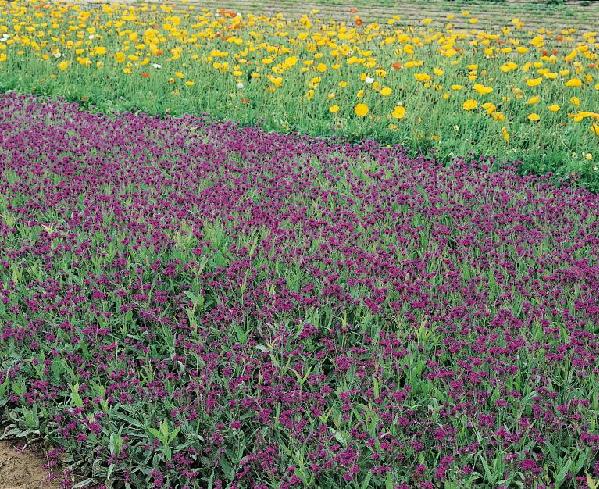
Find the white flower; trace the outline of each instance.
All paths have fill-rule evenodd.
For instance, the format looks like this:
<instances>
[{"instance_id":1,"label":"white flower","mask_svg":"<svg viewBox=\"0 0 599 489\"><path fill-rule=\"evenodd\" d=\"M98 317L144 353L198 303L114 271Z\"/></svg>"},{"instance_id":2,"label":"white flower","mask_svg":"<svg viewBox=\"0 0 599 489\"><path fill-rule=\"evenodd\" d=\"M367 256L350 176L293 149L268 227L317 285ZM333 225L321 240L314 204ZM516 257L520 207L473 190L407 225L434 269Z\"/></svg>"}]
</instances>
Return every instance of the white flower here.
<instances>
[{"instance_id":1,"label":"white flower","mask_svg":"<svg viewBox=\"0 0 599 489\"><path fill-rule=\"evenodd\" d=\"M242 89L244 88L244 84L240 82L238 82L236 86L237 86L238 89Z\"/></svg>"},{"instance_id":2,"label":"white flower","mask_svg":"<svg viewBox=\"0 0 599 489\"><path fill-rule=\"evenodd\" d=\"M96 36L93 34L91 34L87 37L91 40L93 40Z\"/></svg>"},{"instance_id":3,"label":"white flower","mask_svg":"<svg viewBox=\"0 0 599 489\"><path fill-rule=\"evenodd\" d=\"M374 81L375 80L371 77L366 77L365 81L367 85L368 84L372 84Z\"/></svg>"},{"instance_id":4,"label":"white flower","mask_svg":"<svg viewBox=\"0 0 599 489\"><path fill-rule=\"evenodd\" d=\"M156 69L161 69L162 67L161 65L156 63L152 63L151 66Z\"/></svg>"}]
</instances>

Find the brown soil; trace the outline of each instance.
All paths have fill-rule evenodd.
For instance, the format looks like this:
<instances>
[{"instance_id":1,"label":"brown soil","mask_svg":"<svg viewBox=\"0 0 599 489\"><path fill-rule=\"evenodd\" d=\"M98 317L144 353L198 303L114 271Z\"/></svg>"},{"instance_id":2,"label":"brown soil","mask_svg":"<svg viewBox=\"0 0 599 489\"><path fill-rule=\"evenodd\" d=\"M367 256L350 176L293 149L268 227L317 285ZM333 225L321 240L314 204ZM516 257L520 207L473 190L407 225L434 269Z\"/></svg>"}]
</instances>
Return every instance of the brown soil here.
<instances>
[{"instance_id":1,"label":"brown soil","mask_svg":"<svg viewBox=\"0 0 599 489\"><path fill-rule=\"evenodd\" d=\"M548 28L556 30L571 27L581 31L594 30L599 22L599 0L566 0L565 4L552 8L547 7L545 0L505 0L505 3L487 3L474 0L471 4L456 4L443 0L397 0L393 2L372 0L341 0L327 0L187 0L184 4L174 0L144 0L153 3L165 3L186 10L190 4L200 9L214 10L222 8L248 13L270 15L281 12L288 18L297 18L316 9L320 18L352 22L355 16L359 15L364 22L384 21L394 15L398 15L402 18L394 24L399 27L408 27L421 25L422 19L427 17L432 19L441 27L449 21L456 29L493 30L505 25L511 25L511 19L517 17L524 22L525 27L524 31L513 31L510 35L514 37L521 37L530 29ZM479 21L475 26L459 15L450 21L446 17L448 13L458 14L463 10L469 10ZM98 4L113 0L52 0L90 4ZM140 0L120 0L119 3L139 3Z\"/></svg>"},{"instance_id":2,"label":"brown soil","mask_svg":"<svg viewBox=\"0 0 599 489\"><path fill-rule=\"evenodd\" d=\"M2 441L0 444L0 489L59 489L59 484L52 480L50 473L45 467L45 458L38 452L28 447L24 449L16 443Z\"/></svg>"}]
</instances>

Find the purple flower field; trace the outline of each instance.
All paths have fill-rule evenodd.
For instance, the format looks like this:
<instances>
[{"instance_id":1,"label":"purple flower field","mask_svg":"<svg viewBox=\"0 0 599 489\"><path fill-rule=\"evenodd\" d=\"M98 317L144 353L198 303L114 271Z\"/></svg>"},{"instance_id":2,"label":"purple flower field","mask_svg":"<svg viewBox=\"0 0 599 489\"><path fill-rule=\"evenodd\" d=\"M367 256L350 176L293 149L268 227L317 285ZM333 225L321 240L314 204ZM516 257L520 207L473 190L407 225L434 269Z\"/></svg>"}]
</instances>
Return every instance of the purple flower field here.
<instances>
[{"instance_id":1,"label":"purple flower field","mask_svg":"<svg viewBox=\"0 0 599 489\"><path fill-rule=\"evenodd\" d=\"M599 196L582 189L554 187L547 178L518 176L513 168L494 173L481 164L458 162L448 167L370 142L354 145L300 136L273 134L228 123L210 124L197 117L163 119L126 113L115 118L83 112L76 105L9 94L0 98L0 412L11 434L46 438L54 456L83 486L191 488L347 488L588 487L599 475Z\"/></svg>"}]
</instances>

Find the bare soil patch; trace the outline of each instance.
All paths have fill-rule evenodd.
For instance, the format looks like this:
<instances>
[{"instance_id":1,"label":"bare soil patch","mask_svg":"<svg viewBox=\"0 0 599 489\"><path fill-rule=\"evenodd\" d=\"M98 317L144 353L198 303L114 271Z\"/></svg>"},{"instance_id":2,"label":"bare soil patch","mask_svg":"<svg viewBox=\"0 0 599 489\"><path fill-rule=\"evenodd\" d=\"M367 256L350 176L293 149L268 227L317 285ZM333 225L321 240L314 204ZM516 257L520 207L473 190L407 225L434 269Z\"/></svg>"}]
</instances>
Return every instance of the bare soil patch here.
<instances>
[{"instance_id":1,"label":"bare soil patch","mask_svg":"<svg viewBox=\"0 0 599 489\"><path fill-rule=\"evenodd\" d=\"M17 442L0 441L0 489L59 489L60 485L52 479L50 472L45 466L45 459L43 455L30 447L24 447Z\"/></svg>"}]
</instances>

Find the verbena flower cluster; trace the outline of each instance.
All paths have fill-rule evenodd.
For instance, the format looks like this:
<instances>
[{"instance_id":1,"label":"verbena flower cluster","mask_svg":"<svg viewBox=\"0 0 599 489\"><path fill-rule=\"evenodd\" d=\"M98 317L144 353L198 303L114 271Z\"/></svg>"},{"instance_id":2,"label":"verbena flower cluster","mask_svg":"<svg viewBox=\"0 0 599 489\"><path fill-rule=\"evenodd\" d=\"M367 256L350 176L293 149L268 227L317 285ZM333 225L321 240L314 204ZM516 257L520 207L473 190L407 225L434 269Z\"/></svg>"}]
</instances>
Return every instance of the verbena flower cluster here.
<instances>
[{"instance_id":1,"label":"verbena flower cluster","mask_svg":"<svg viewBox=\"0 0 599 489\"><path fill-rule=\"evenodd\" d=\"M13 432L44 435L55 447L53 457L92 484L112 483L114 487L250 488L335 487L425 488L582 486L599 475L598 455L599 251L599 196L581 189L555 187L545 178L518 176L514 168L492 173L483 163L457 161L447 168L423 157L409 158L401 147L386 147L367 141L357 145L293 135L272 134L227 123L209 124L199 117L165 118L126 114L113 118L81 111L76 105L10 94L0 97L0 403Z\"/></svg>"}]
</instances>

